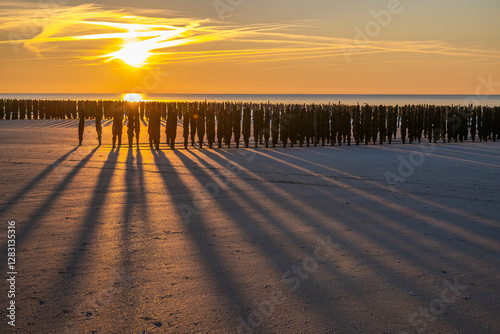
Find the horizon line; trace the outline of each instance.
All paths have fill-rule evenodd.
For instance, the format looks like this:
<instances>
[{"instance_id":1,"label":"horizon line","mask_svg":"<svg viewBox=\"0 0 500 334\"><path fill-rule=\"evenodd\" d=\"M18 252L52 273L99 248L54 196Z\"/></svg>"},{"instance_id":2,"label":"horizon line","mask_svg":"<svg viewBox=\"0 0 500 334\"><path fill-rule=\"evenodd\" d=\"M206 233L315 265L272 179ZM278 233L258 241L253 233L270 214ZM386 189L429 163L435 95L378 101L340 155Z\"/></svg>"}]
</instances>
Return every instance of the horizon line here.
<instances>
[{"instance_id":1,"label":"horizon line","mask_svg":"<svg viewBox=\"0 0 500 334\"><path fill-rule=\"evenodd\" d=\"M500 97L500 94L485 94L463 93L154 93L150 94L142 94L146 96L167 95L240 95L266 95L270 96L291 95L329 96L334 95L338 96L342 95L346 96L479 96L483 97L496 96ZM6 93L0 92L0 95L24 95L28 94L33 95L115 95L126 94L122 92L98 93L91 93L87 92L83 93L61 93L57 92L51 93L28 92L18 93L12 93L10 92Z\"/></svg>"}]
</instances>

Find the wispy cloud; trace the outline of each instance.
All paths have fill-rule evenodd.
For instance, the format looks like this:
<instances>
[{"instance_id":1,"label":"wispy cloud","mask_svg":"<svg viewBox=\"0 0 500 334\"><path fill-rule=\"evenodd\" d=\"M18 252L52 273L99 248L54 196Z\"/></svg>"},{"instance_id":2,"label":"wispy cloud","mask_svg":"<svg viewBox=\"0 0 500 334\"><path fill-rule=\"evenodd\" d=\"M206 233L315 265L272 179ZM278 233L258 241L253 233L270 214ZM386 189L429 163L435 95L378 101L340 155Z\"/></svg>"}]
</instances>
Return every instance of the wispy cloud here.
<instances>
[{"instance_id":1,"label":"wispy cloud","mask_svg":"<svg viewBox=\"0 0 500 334\"><path fill-rule=\"evenodd\" d=\"M242 26L217 22L205 19L183 17L180 13L169 11L106 8L100 5L90 4L75 6L58 6L40 15L40 8L36 4L24 2L3 2L0 6L0 30L11 32L7 40L0 41L0 44L19 43L32 52L48 58L58 58L64 53L67 57L90 63L118 60L133 66L140 67L146 64L180 62L277 62L292 60L358 55L376 53L404 53L427 54L477 58L500 58L499 52L453 46L441 41L356 41L352 39L305 35L295 32L313 23L309 21L288 23L258 24ZM212 46L193 51L188 45L208 43ZM216 42L231 41L231 49L227 49L227 43Z\"/></svg>"}]
</instances>

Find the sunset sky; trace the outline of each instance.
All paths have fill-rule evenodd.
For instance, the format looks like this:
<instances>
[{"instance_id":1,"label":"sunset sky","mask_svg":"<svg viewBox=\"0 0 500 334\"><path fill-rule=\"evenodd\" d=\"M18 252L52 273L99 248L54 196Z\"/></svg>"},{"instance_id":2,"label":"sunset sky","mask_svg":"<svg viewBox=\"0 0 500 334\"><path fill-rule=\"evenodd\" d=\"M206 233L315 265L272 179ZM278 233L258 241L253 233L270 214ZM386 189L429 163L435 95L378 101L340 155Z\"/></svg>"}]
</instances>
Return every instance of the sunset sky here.
<instances>
[{"instance_id":1,"label":"sunset sky","mask_svg":"<svg viewBox=\"0 0 500 334\"><path fill-rule=\"evenodd\" d=\"M114 93L137 92L147 94L187 93L348 94L474 94L483 77L500 83L500 0L366 0L360 1L330 0L158 0L89 2L68 0L40 0L36 1L0 1L0 93ZM481 94L500 94L500 85L493 90L481 89Z\"/></svg>"}]
</instances>

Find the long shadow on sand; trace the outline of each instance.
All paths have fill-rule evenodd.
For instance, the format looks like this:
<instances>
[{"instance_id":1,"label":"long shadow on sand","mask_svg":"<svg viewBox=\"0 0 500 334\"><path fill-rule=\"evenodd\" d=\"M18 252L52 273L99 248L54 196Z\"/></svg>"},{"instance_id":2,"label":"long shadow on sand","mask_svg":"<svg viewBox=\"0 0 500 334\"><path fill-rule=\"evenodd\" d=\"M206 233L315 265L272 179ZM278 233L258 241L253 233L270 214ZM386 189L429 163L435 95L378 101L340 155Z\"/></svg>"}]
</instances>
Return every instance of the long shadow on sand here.
<instances>
[{"instance_id":1,"label":"long shadow on sand","mask_svg":"<svg viewBox=\"0 0 500 334\"><path fill-rule=\"evenodd\" d=\"M88 250L95 239L95 235L104 204L115 169L118 156L118 150L112 150L109 154L95 182L91 199L85 214L81 220L81 227L76 236L70 259L61 265L63 275L53 284L53 289L48 294L47 307L42 309L38 317L43 318L61 318L61 324L53 323L51 328L58 328L58 325L65 325L64 320L61 316L62 310L56 305L71 305L75 295L77 294L81 280L85 273L83 272L82 267L88 265L87 261L89 257ZM69 175L75 175L80 168L85 164L83 160ZM61 184L66 184L73 178L69 176ZM97 149L96 147L90 155L94 153ZM89 157L85 159L87 161Z\"/></svg>"},{"instance_id":2,"label":"long shadow on sand","mask_svg":"<svg viewBox=\"0 0 500 334\"><path fill-rule=\"evenodd\" d=\"M226 182L227 187L221 186L217 198L223 198L230 210L226 210L222 213L246 235L245 239L260 251L274 266L274 271L284 275L298 265L297 254L293 254L286 251L280 242L263 227L263 222L280 230L280 237L289 238L291 242L297 245L298 252L302 253L304 258L313 254L314 249L309 242L294 233L278 220L270 218L267 222L261 221L255 221L247 225L241 221L241 217L247 215L246 211L252 211L253 215L260 216L264 220L270 213L253 199L235 186L230 182ZM239 316L247 316L247 312L252 311L255 306L254 301L247 298L244 289L244 280L240 280L233 275L221 275L221 273L231 272L232 268L226 265L214 249L206 246L210 243L208 237L209 233L207 229L210 223L201 213L196 215L188 226L201 252L206 258L200 262L205 263L227 298L231 302ZM317 302L316 296L326 294L327 290L312 276L304 273L304 279L308 279L306 284L299 285L294 294L303 300L304 304L309 306L309 311L325 321L333 318L344 319L344 324L349 323L349 319L343 311L335 307L327 308ZM191 175L201 185L222 183L220 177L214 172L209 173L208 170L220 170L220 166L199 160L206 167ZM192 158L177 150L176 154L187 167L193 163ZM333 271L332 274L339 279L347 279L337 273ZM189 152L196 155L193 151Z\"/></svg>"},{"instance_id":3,"label":"long shadow on sand","mask_svg":"<svg viewBox=\"0 0 500 334\"><path fill-rule=\"evenodd\" d=\"M33 218L25 222L18 228L16 240L19 248L25 240L29 239L31 233L39 226L42 219L49 214L50 209L61 196L65 190L79 172L88 162L92 157L98 148L94 148L91 152L78 163L63 179L54 190L31 216L34 217ZM27 185L22 190L24 194L32 189L53 170L54 166L58 165L77 149L73 149L62 157L58 159L55 163L48 167ZM2 253L0 256L0 269L4 269L7 263L6 258L7 253ZM11 205L15 204L22 196L20 192L18 197L14 197L8 204Z\"/></svg>"},{"instance_id":4,"label":"long shadow on sand","mask_svg":"<svg viewBox=\"0 0 500 334\"><path fill-rule=\"evenodd\" d=\"M377 229L359 233L361 237L370 245L386 248L393 254L397 254L397 259L404 261L420 268L423 275L427 272L434 273L439 273L445 268L452 268L459 273L464 263L479 272L495 263L499 252L492 252L487 246L488 242L484 239L486 231L471 230L469 225L463 224L462 228L467 229L470 237L474 238L475 233L479 239L485 242L473 244L469 241L467 251L461 251L457 243L463 236L456 234L457 223L449 221L442 221L438 224L439 219L433 219L424 215L417 215L411 218L418 223L403 225L392 218L402 213L397 204L384 197L386 204L340 181L336 181L332 186L339 186L345 189L347 193L364 197L368 202L372 202L369 209L355 209L350 207L349 211L357 211L358 219L370 220L377 217ZM345 243L344 248L367 264L383 276L392 277L391 282L392 286L402 289L417 289L428 295L432 295L433 291L420 285L418 277L409 277L408 275L391 272L389 264L386 260L368 255L350 243ZM300 165L296 157L277 151L270 154L263 153L258 159L273 159L278 163L284 163L283 168ZM339 222L346 229L357 224L356 222L345 218L336 217ZM429 253L432 245L447 251L441 254ZM422 241L413 237L415 234L427 235ZM461 320L470 323L474 323L473 319L463 316ZM448 322L449 327L460 327L457 323ZM495 236L491 235L491 241L495 241ZM415 250L421 250L416 257ZM490 226L484 226L487 230L491 230ZM329 233L336 233L333 228ZM474 329L481 331L480 326ZM406 230L402 233L401 226ZM328 165L322 168L329 169ZM415 233L409 233L412 229ZM333 201L338 200L332 197ZM314 172L318 172L317 167Z\"/></svg>"},{"instance_id":5,"label":"long shadow on sand","mask_svg":"<svg viewBox=\"0 0 500 334\"><path fill-rule=\"evenodd\" d=\"M460 265L460 259L468 254L459 254L456 256L441 257L429 262L429 256L425 254L415 257L411 249L414 247L405 247L402 245L415 243L414 238L407 237L395 228L394 224L381 223L382 229L379 231L370 231L370 233L362 233L362 238L370 242L373 246L386 247L394 254L398 254L399 259L409 262L414 262L414 265L421 266L423 273L427 270L438 272L445 267L455 267ZM330 235L335 235L335 239L342 242L344 250L348 252L373 269L373 271L384 277L391 277L391 283L394 288L406 293L413 287L418 286L418 278L396 273L390 269L387 262L381 259L368 255L362 250L353 245L349 245L343 236L338 233L339 231L329 226L320 224L315 221L314 225L319 234L326 233ZM257 211L261 210L260 216L264 217L269 216L269 212L260 209L258 204L254 202L240 189L230 184L233 189L226 194L222 195L223 190L220 196L226 199L230 196L237 197L250 206L252 211ZM290 198L283 197L280 193L270 187L266 190L261 192L259 196L267 197L266 201L275 201L278 208L282 203L290 203ZM216 152L218 153L205 152L207 156L219 161L218 166L200 160L205 166L207 170L219 168L230 160L224 157L226 152ZM271 258L279 247L263 230L257 231L259 239L270 246L268 250L262 249ZM342 274L341 271L330 268L331 275L341 279L342 284L345 290L356 286L356 281L349 278L346 274ZM274 226L279 228L281 232L288 236L298 244L303 244L307 241L301 239L300 235L294 235L291 231L287 230L283 224L276 220L272 222ZM314 220L310 214L298 210L294 210L297 219L306 223ZM357 222L347 217L337 217L338 222L346 228L356 224ZM426 227L431 230L431 235L436 227L432 226L426 221L421 221L421 227L416 231L422 234L422 230ZM364 303L370 305L371 310L383 310L382 305L378 305L377 301L367 301ZM243 173L237 177L240 179L256 180L255 175L250 175L243 168ZM357 219L370 219L370 212L360 211ZM383 220L391 221L390 215L385 211L379 214ZM201 172L197 174L201 181L210 177L208 174L202 175ZM190 159L178 153L185 164L189 163ZM425 291L426 288L421 287L421 291L431 296L433 291ZM232 201L230 207L239 207L236 202ZM238 222L238 216L232 216L234 222ZM420 248L425 249L426 244L416 245ZM316 212L316 214L323 215L326 219L327 210L323 214ZM435 233L450 233L450 231L438 231ZM251 233L256 233L256 227L253 226ZM399 310L386 310L384 311L393 313ZM395 243L394 236L398 235L398 239ZM473 265L472 259L469 258L469 264ZM245 210L241 207L240 215ZM364 297L360 294L359 297L362 301ZM466 316L463 320L471 321ZM448 238L455 237L451 233ZM347 185L345 185L345 189L349 192ZM278 266L284 264L281 260ZM285 268L290 264L285 262ZM336 316L334 313L327 316ZM231 212L225 212L230 216ZM239 228L245 229L244 225ZM373 204L380 204L377 201ZM264 157L259 157L259 161ZM437 242L442 242L442 240L437 240ZM448 324L453 327L453 323ZM192 152L194 156L197 153ZM332 198L332 200L340 200ZM487 251L484 255L488 255Z\"/></svg>"},{"instance_id":6,"label":"long shadow on sand","mask_svg":"<svg viewBox=\"0 0 500 334\"><path fill-rule=\"evenodd\" d=\"M9 208L17 203L25 196L31 191L42 181L57 167L64 161L74 152L79 148L75 147L59 158L54 162L48 166L41 172L36 176L26 185L18 192L14 195L6 203L2 205L0 209L0 213L4 212L9 211Z\"/></svg>"},{"instance_id":7,"label":"long shadow on sand","mask_svg":"<svg viewBox=\"0 0 500 334\"><path fill-rule=\"evenodd\" d=\"M200 261L200 265L206 266L208 272L211 272L213 281L217 283L218 289L223 292L230 303L237 309L245 309L248 304L237 285L237 283L232 278L224 264L222 259L218 257L216 253L211 246L211 242L208 232L202 219L201 220L187 224L186 228L190 233L198 248L203 257ZM163 173L161 175L167 190L171 193L175 193L174 189L182 188L184 193L189 193L192 191L184 183L176 173L169 174L168 176ZM161 150L154 154L155 163L160 167L175 170L170 161ZM174 205L178 208L185 203L179 201ZM171 197L176 201L176 196ZM175 150L178 155L182 154ZM238 316L237 311L234 316Z\"/></svg>"}]
</instances>

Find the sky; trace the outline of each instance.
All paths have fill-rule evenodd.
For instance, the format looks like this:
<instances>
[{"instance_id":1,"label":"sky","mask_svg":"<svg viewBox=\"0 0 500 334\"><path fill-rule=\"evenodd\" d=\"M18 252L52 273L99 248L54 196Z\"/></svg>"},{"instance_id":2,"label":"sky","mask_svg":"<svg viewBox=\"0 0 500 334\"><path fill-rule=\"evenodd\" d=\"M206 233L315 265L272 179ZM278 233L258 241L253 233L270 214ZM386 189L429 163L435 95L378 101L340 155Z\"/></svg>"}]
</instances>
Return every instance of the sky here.
<instances>
[{"instance_id":1,"label":"sky","mask_svg":"<svg viewBox=\"0 0 500 334\"><path fill-rule=\"evenodd\" d=\"M496 0L262 0L133 0L92 2L69 0L39 0L35 1L0 1L0 93L88 93L195 94L500 94L500 1Z\"/></svg>"}]
</instances>

